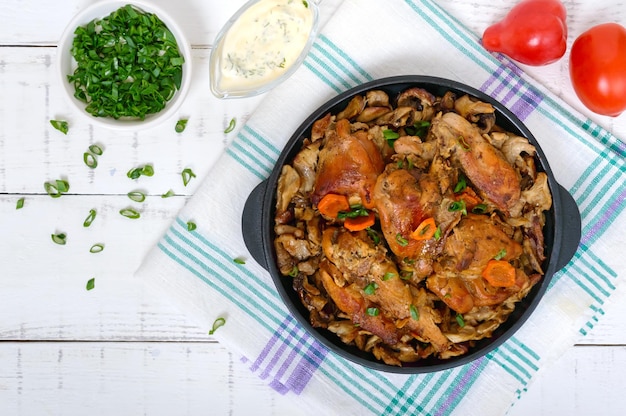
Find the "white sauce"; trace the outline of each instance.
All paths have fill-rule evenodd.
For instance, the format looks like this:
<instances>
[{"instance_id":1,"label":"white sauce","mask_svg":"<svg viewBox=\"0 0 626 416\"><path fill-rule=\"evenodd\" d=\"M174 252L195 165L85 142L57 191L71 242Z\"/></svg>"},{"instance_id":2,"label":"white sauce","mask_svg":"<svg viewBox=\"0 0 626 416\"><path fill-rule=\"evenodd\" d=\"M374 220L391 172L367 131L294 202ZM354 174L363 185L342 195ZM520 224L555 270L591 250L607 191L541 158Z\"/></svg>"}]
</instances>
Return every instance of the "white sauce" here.
<instances>
[{"instance_id":1,"label":"white sauce","mask_svg":"<svg viewBox=\"0 0 626 416\"><path fill-rule=\"evenodd\" d=\"M254 4L235 21L224 37L220 58L221 75L218 87L223 90L255 88L265 84L280 76L291 67L300 55L308 40L313 23L313 13L308 2L300 0L262 0Z\"/></svg>"}]
</instances>

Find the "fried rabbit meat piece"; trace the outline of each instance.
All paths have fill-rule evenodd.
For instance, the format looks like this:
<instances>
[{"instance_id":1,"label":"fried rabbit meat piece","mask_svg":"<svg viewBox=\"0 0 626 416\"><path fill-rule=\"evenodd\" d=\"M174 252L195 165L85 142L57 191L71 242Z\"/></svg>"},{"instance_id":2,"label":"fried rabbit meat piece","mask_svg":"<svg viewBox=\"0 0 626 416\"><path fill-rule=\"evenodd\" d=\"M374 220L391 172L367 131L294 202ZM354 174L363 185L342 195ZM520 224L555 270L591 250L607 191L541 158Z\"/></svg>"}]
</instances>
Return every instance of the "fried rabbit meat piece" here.
<instances>
[{"instance_id":1,"label":"fried rabbit meat piece","mask_svg":"<svg viewBox=\"0 0 626 416\"><path fill-rule=\"evenodd\" d=\"M441 147L457 161L467 176L481 193L503 212L508 213L510 209L516 205L520 198L521 192L520 175L506 160L503 155L484 138L477 127L458 114L449 112L433 120L431 131L439 141Z\"/></svg>"},{"instance_id":2,"label":"fried rabbit meat piece","mask_svg":"<svg viewBox=\"0 0 626 416\"><path fill-rule=\"evenodd\" d=\"M414 296L409 283L401 279L395 265L386 255L384 249L373 244L365 232L351 233L342 228L331 227L323 232L322 248L327 261L333 264L332 269L327 265L326 269L341 271L343 275L335 278L341 282L346 281L345 289L349 291L350 303L345 303L346 294L338 293L339 289L331 287L341 304L337 304L335 297L329 290L330 295L341 310L359 320L363 318L361 314L362 305L377 305L387 318L393 318L401 328L393 329L399 333L407 332L424 342L431 343L437 351L445 351L449 346L449 342L436 324L440 319L437 313L429 306L425 296ZM361 287L360 299L350 288ZM418 319L411 316L411 305L417 310ZM370 284L376 289L366 292L362 291ZM371 331L382 338L382 334ZM325 288L328 282L324 281ZM383 333L386 338L389 334Z\"/></svg>"},{"instance_id":3,"label":"fried rabbit meat piece","mask_svg":"<svg viewBox=\"0 0 626 416\"><path fill-rule=\"evenodd\" d=\"M312 203L317 205L324 196L329 193L344 195L349 197L356 196L360 197L363 206L372 208L372 191L378 176L384 169L384 162L379 149L369 138L366 131L350 132L350 124L347 119L338 120L334 131L329 131L327 135L327 141L319 156L317 176L311 198Z\"/></svg>"}]
</instances>

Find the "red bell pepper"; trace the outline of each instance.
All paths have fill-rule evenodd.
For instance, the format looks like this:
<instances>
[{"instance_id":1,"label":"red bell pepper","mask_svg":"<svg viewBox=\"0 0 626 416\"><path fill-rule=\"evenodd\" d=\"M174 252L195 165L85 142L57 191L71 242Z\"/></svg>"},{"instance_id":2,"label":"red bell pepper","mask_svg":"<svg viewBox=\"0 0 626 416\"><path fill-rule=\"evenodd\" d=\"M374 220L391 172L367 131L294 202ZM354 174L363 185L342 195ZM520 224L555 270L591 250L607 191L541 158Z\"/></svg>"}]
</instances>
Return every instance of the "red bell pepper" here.
<instances>
[{"instance_id":1,"label":"red bell pepper","mask_svg":"<svg viewBox=\"0 0 626 416\"><path fill-rule=\"evenodd\" d=\"M566 18L566 9L560 0L523 0L511 9L504 19L487 28L484 32L482 42L484 47L489 51L502 53L521 63L536 66L545 65L556 61L562 57L566 50L567 31Z\"/></svg>"}]
</instances>

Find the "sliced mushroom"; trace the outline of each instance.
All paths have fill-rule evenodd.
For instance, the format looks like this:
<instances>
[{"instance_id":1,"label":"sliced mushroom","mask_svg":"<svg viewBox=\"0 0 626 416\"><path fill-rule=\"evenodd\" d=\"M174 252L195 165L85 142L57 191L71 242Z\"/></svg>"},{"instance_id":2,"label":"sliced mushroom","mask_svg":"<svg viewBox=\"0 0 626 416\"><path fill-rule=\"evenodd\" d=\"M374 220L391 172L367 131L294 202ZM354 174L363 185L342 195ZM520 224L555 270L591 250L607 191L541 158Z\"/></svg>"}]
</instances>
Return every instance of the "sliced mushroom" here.
<instances>
[{"instance_id":1,"label":"sliced mushroom","mask_svg":"<svg viewBox=\"0 0 626 416\"><path fill-rule=\"evenodd\" d=\"M384 91L380 90L370 90L366 94L367 105L371 107L386 107L390 110L389 96Z\"/></svg>"},{"instance_id":2,"label":"sliced mushroom","mask_svg":"<svg viewBox=\"0 0 626 416\"><path fill-rule=\"evenodd\" d=\"M436 98L429 92L421 88L411 88L404 91L398 96L397 103L398 107L413 107L416 111L415 121L420 120L430 120L435 113L434 108Z\"/></svg>"},{"instance_id":3,"label":"sliced mushroom","mask_svg":"<svg viewBox=\"0 0 626 416\"><path fill-rule=\"evenodd\" d=\"M360 95L357 95L350 101L345 109L337 114L337 120L348 119L353 119L362 112L365 107L366 101L364 97Z\"/></svg>"},{"instance_id":4,"label":"sliced mushroom","mask_svg":"<svg viewBox=\"0 0 626 416\"><path fill-rule=\"evenodd\" d=\"M471 98L466 94L455 101L455 107L456 112L469 121L476 124L479 128L481 133L488 133L495 124L495 109L491 104Z\"/></svg>"}]
</instances>

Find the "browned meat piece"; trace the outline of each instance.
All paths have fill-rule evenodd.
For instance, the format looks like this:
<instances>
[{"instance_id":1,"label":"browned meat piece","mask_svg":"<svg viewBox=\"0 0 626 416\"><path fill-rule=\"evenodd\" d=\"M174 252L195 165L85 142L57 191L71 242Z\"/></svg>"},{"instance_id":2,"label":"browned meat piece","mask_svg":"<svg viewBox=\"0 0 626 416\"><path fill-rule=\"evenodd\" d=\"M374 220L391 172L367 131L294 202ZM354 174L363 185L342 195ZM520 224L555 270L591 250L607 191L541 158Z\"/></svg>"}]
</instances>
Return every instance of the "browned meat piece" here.
<instances>
[{"instance_id":1,"label":"browned meat piece","mask_svg":"<svg viewBox=\"0 0 626 416\"><path fill-rule=\"evenodd\" d=\"M441 259L434 265L435 273L427 278L427 287L452 309L460 313L466 313L476 306L487 306L497 304L528 286L528 278L521 270L517 271L516 285L508 288L496 288L490 285L482 278L481 273L489 261L498 255L504 260L514 260L519 258L523 251L522 246L506 234L501 227L493 223L490 217L470 214L462 219L446 241Z\"/></svg>"},{"instance_id":2,"label":"browned meat piece","mask_svg":"<svg viewBox=\"0 0 626 416\"><path fill-rule=\"evenodd\" d=\"M327 262L323 262L320 266L320 274L324 287L332 300L339 309L350 317L354 324L358 324L364 329L380 337L386 343L392 345L398 343L398 336L395 325L392 320L380 313L375 316L367 313L367 304L362 294L354 284L341 287L335 283L331 273L340 273L338 270L331 270L335 267Z\"/></svg>"},{"instance_id":3,"label":"browned meat piece","mask_svg":"<svg viewBox=\"0 0 626 416\"><path fill-rule=\"evenodd\" d=\"M345 119L337 121L335 131L330 132L324 148L320 151L318 172L311 200L316 205L327 193L334 193L349 196L359 196L364 207L373 207L372 192L377 176L384 170L384 161L378 148L368 137L367 131L358 131L353 134L350 133L350 123Z\"/></svg>"},{"instance_id":4,"label":"browned meat piece","mask_svg":"<svg viewBox=\"0 0 626 416\"><path fill-rule=\"evenodd\" d=\"M440 117L434 119L431 131L440 142L440 146L446 151L442 154L449 154L460 164L462 169L475 186L483 195L487 199L505 213L519 202L521 192L520 175L505 159L499 151L483 138L478 128L462 117L455 113L449 112Z\"/></svg>"},{"instance_id":5,"label":"browned meat piece","mask_svg":"<svg viewBox=\"0 0 626 416\"><path fill-rule=\"evenodd\" d=\"M385 250L378 246L373 245L365 232L357 233L351 233L339 228L330 228L324 231L322 246L325 256L337 269L343 272L342 276L335 279L341 282L346 281L346 288L355 285L361 288L361 294L367 305L376 305L386 316L402 322L401 328L396 329L398 333L408 332L422 341L432 343L438 351L444 351L450 343L436 324L439 319L437 314L428 303L425 296L414 296L408 282L401 279L395 264L386 255ZM411 314L412 304L418 316L417 321ZM370 289L366 293L364 289L369 285ZM338 305L342 311L349 312Z\"/></svg>"},{"instance_id":6,"label":"browned meat piece","mask_svg":"<svg viewBox=\"0 0 626 416\"><path fill-rule=\"evenodd\" d=\"M419 257L429 262L435 254L435 244L433 240L413 240L408 237L423 220L429 217L433 217L441 202L441 196L437 180L429 174L422 174L417 180L409 171L402 169L396 169L392 166L380 175L374 189L374 200L380 219L381 227L390 249L400 258L408 257L413 259ZM428 265L424 274L428 274Z\"/></svg>"}]
</instances>

